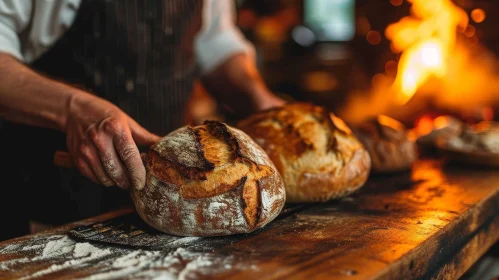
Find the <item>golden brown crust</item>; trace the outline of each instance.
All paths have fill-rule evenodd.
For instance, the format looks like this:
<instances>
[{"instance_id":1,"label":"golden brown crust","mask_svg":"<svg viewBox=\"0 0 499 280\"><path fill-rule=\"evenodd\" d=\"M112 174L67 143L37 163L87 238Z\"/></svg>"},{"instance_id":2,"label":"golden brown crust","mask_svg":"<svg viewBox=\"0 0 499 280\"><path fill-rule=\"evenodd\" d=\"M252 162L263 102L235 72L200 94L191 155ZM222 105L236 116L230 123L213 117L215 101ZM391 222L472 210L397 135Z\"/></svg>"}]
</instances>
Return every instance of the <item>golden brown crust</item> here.
<instances>
[{"instance_id":1,"label":"golden brown crust","mask_svg":"<svg viewBox=\"0 0 499 280\"><path fill-rule=\"evenodd\" d=\"M453 135L449 133L445 135L441 134L437 142L438 147L450 150L455 150L456 152L469 153L475 153L493 156L499 154L499 123L495 122L484 121L473 125L463 124L460 132Z\"/></svg>"},{"instance_id":2,"label":"golden brown crust","mask_svg":"<svg viewBox=\"0 0 499 280\"><path fill-rule=\"evenodd\" d=\"M399 122L391 118L384 116L380 116L353 129L354 133L363 144L369 153L372 161L372 173L382 173L402 171L410 169L417 157L417 153L415 143L409 139L405 127Z\"/></svg>"},{"instance_id":3,"label":"golden brown crust","mask_svg":"<svg viewBox=\"0 0 499 280\"><path fill-rule=\"evenodd\" d=\"M334 194L334 198L346 196L354 192L364 184L370 172L370 163L367 151L360 149L354 152L354 154L350 161L344 167L336 177L326 173L305 173L300 177L298 185L299 185L302 192L301 197L309 197L314 201L323 201L331 199L331 194ZM321 186L318 188L310 188L310 186Z\"/></svg>"},{"instance_id":4,"label":"golden brown crust","mask_svg":"<svg viewBox=\"0 0 499 280\"><path fill-rule=\"evenodd\" d=\"M417 145L424 149L431 149L436 148L436 142L439 141L439 138L447 139L452 138L461 134L465 130L467 125L463 122L455 117L444 115L445 116L440 116L433 120L433 126L431 130L427 131L425 126L424 128L418 127L412 130L412 134L416 140Z\"/></svg>"},{"instance_id":5,"label":"golden brown crust","mask_svg":"<svg viewBox=\"0 0 499 280\"><path fill-rule=\"evenodd\" d=\"M280 211L285 201L285 193L281 178L269 158L250 138L239 131L218 122L207 122L202 125L194 127L184 127L171 133L150 149L146 160L147 180L145 188L140 191L131 191L139 215L150 225L162 231L178 235L188 235L209 236L251 232L274 219Z\"/></svg>"},{"instance_id":6,"label":"golden brown crust","mask_svg":"<svg viewBox=\"0 0 499 280\"><path fill-rule=\"evenodd\" d=\"M302 202L323 201L343 196L361 187L367 179L370 167L370 161L369 156L362 146L346 127L342 121L333 116L331 118L324 108L310 104L302 103L293 103L280 108L272 109L252 116L240 122L238 126L255 140L268 154L283 177L285 183L288 202Z\"/></svg>"}]
</instances>

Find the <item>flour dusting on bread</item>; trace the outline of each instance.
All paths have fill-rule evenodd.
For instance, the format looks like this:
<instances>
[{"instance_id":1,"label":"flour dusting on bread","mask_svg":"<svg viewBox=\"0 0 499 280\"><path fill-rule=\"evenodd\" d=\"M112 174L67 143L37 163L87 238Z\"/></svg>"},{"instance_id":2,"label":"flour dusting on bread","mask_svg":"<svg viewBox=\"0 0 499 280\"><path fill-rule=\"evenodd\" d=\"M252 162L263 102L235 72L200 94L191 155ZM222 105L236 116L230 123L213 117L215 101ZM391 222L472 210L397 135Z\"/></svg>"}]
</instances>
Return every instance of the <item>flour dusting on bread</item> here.
<instances>
[{"instance_id":1,"label":"flour dusting on bread","mask_svg":"<svg viewBox=\"0 0 499 280\"><path fill-rule=\"evenodd\" d=\"M133 190L132 192L137 211L146 222L159 230L176 235L203 236L212 236L251 232L265 225L278 215L285 202L285 190L279 174L265 152L244 133L219 122L207 122L203 125L192 127L184 127L173 132L164 138L151 149L146 159L147 179L146 186L142 191Z\"/></svg>"}]
</instances>

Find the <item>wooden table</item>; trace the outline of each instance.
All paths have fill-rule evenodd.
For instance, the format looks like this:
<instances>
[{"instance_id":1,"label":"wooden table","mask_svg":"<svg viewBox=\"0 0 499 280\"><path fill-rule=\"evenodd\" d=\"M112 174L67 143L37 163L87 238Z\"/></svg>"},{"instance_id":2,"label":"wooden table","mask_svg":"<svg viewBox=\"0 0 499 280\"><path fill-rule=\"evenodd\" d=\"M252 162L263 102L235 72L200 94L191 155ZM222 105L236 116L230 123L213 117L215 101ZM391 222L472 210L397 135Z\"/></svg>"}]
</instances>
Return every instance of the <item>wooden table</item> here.
<instances>
[{"instance_id":1,"label":"wooden table","mask_svg":"<svg viewBox=\"0 0 499 280\"><path fill-rule=\"evenodd\" d=\"M67 237L66 232L77 226L86 225L128 213L128 211L116 212L68 225L39 234L26 236L0 243L0 279L18 278L29 279L62 279L88 277L92 279L112 279L119 278L148 279L192 278L217 276L223 279L319 279L324 278L347 279L397 279L418 278L457 279L492 245L499 239L499 172L495 170L483 170L467 167L446 167L436 161L422 161L417 163L411 174L402 174L372 178L359 193L339 201L305 206L299 211L275 221L259 232L250 235L219 238L180 238L171 243L170 249L161 251L136 249L77 242Z\"/></svg>"}]
</instances>

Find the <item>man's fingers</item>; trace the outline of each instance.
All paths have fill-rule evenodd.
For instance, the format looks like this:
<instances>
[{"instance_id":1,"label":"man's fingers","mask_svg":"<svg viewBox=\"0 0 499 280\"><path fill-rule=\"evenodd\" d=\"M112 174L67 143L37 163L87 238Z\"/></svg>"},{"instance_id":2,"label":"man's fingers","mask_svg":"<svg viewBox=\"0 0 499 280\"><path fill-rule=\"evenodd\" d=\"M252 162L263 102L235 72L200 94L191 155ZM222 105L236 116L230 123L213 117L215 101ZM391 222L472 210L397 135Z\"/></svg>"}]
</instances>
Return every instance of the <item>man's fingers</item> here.
<instances>
[{"instance_id":1,"label":"man's fingers","mask_svg":"<svg viewBox=\"0 0 499 280\"><path fill-rule=\"evenodd\" d=\"M90 167L89 163L86 160L79 152L80 144L76 137L71 137L78 134L79 130L74 133L70 133L66 139L69 152L71 156L70 156L74 163L77 168L81 174L89 179L96 184L100 183L93 171Z\"/></svg>"},{"instance_id":2,"label":"man's fingers","mask_svg":"<svg viewBox=\"0 0 499 280\"><path fill-rule=\"evenodd\" d=\"M145 168L142 161L140 156L139 151L133 139L129 130L125 129L121 134L115 135L113 142L117 153L126 167L131 181L134 187L139 190L143 188L145 184Z\"/></svg>"},{"instance_id":3,"label":"man's fingers","mask_svg":"<svg viewBox=\"0 0 499 280\"><path fill-rule=\"evenodd\" d=\"M79 151L81 155L85 160L90 169L94 172L93 173L100 183L105 186L112 186L116 184L113 181L106 173L103 166L96 148L92 143L82 143L80 147L80 151Z\"/></svg>"},{"instance_id":4,"label":"man's fingers","mask_svg":"<svg viewBox=\"0 0 499 280\"><path fill-rule=\"evenodd\" d=\"M112 138L106 135L100 135L93 132L89 135L91 135L92 140L96 147L99 154L100 159L104 169L107 174L119 187L124 188L128 188L131 184L126 172L126 168L124 166L115 150Z\"/></svg>"},{"instance_id":5,"label":"man's fingers","mask_svg":"<svg viewBox=\"0 0 499 280\"><path fill-rule=\"evenodd\" d=\"M128 122L133 139L138 146L147 146L147 147L151 146L156 143L162 138L150 132L141 126L131 118L128 118Z\"/></svg>"}]
</instances>

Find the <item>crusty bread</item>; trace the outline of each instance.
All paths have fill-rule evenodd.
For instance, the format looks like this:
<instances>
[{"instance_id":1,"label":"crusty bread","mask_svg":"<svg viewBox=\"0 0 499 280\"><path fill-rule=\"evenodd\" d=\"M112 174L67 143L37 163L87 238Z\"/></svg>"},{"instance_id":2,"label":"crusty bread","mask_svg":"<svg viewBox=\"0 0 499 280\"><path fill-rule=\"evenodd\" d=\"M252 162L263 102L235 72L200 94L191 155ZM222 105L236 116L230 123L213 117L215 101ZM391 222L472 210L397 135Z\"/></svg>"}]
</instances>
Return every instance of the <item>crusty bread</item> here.
<instances>
[{"instance_id":1,"label":"crusty bread","mask_svg":"<svg viewBox=\"0 0 499 280\"><path fill-rule=\"evenodd\" d=\"M417 151L415 143L408 138L406 129L403 124L393 119L386 116L378 116L357 127L352 128L353 132L362 143L370 154L372 165L372 173L384 173L404 171L410 169L417 156Z\"/></svg>"},{"instance_id":2,"label":"crusty bread","mask_svg":"<svg viewBox=\"0 0 499 280\"><path fill-rule=\"evenodd\" d=\"M429 131L421 131L417 126L413 131L415 132L416 140L416 144L420 146L423 149L432 149L436 147L436 143L439 138L449 139L460 135L467 126L465 123L458 119L451 116L438 116L433 122L433 128Z\"/></svg>"},{"instance_id":3,"label":"crusty bread","mask_svg":"<svg viewBox=\"0 0 499 280\"><path fill-rule=\"evenodd\" d=\"M369 155L340 119L329 115L324 108L310 104L302 103L292 103L279 108L273 109L256 114L240 122L238 127L252 137L268 154L281 174L285 183L287 202L305 202L324 201L348 195L363 185L368 177L370 166Z\"/></svg>"},{"instance_id":4,"label":"crusty bread","mask_svg":"<svg viewBox=\"0 0 499 280\"><path fill-rule=\"evenodd\" d=\"M219 122L206 122L202 125L193 127L187 126L172 132L151 148L146 158L147 181L144 189L131 191L137 211L144 221L158 230L175 235L188 236L217 236L252 232L273 220L280 212L285 202L285 192L281 177L264 151L244 133Z\"/></svg>"},{"instance_id":5,"label":"crusty bread","mask_svg":"<svg viewBox=\"0 0 499 280\"><path fill-rule=\"evenodd\" d=\"M441 148L447 145L447 148L462 152L473 152L493 154L498 155L499 153L499 123L495 122L484 121L473 125L463 124L462 129L459 134L454 134L440 135L440 137L437 141L437 145Z\"/></svg>"},{"instance_id":6,"label":"crusty bread","mask_svg":"<svg viewBox=\"0 0 499 280\"><path fill-rule=\"evenodd\" d=\"M499 122L484 121L479 123L470 125L471 124L462 123L459 134L449 132L448 130L436 137L435 144L439 152L447 158L445 159L455 162L480 166L495 167L499 167Z\"/></svg>"}]
</instances>

